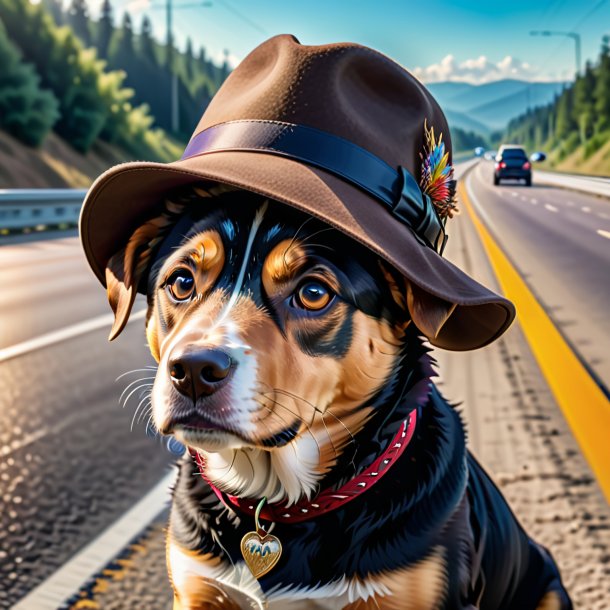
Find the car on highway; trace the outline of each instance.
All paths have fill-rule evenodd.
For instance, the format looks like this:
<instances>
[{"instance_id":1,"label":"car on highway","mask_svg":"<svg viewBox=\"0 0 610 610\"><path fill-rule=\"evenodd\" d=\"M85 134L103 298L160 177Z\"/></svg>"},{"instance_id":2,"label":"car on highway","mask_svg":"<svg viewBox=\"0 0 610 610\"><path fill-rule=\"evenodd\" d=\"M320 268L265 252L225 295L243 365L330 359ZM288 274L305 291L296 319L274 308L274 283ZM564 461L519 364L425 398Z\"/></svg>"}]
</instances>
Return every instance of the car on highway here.
<instances>
[{"instance_id":1,"label":"car on highway","mask_svg":"<svg viewBox=\"0 0 610 610\"><path fill-rule=\"evenodd\" d=\"M506 179L516 179L525 181L526 186L531 186L532 182L532 178L531 163L523 147L514 145L502 145L496 157L494 176L494 184L499 185L501 180Z\"/></svg>"}]
</instances>

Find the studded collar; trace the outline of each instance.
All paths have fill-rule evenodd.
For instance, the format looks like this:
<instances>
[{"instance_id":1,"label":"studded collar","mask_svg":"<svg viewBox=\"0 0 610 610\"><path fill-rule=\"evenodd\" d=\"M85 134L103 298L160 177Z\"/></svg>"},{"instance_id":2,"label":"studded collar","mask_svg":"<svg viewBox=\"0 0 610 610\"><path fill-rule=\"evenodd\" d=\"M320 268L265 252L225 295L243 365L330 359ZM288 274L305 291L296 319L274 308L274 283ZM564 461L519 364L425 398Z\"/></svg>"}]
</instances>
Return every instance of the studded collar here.
<instances>
[{"instance_id":1,"label":"studded collar","mask_svg":"<svg viewBox=\"0 0 610 610\"><path fill-rule=\"evenodd\" d=\"M298 502L289 506L284 502L265 505L260 514L261 518L272 522L291 523L296 523L315 518L338 508L359 496L364 492L374 486L400 457L412 439L415 431L417 416L417 409L413 409L402 422L397 433L380 456L368 467L361 473L337 489L325 489L312 499L305 498ZM247 514L254 515L258 504L259 500L237 497L223 492L212 484L205 474L205 457L192 448L188 450L197 463L200 473L220 500L228 507L235 507Z\"/></svg>"}]
</instances>

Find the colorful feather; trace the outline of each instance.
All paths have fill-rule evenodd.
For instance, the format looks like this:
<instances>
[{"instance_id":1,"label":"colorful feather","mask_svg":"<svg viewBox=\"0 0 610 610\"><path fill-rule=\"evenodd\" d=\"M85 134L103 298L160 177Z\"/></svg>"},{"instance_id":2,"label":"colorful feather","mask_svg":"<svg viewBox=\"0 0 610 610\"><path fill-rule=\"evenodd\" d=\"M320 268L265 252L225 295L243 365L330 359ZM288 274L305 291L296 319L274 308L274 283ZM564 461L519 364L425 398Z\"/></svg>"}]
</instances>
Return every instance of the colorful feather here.
<instances>
[{"instance_id":1,"label":"colorful feather","mask_svg":"<svg viewBox=\"0 0 610 610\"><path fill-rule=\"evenodd\" d=\"M456 184L453 166L448 163L449 155L445 149L445 145L442 139L442 133L439 134L438 141L435 137L434 127L427 128L427 120L424 124L425 139L424 152L419 154L422 161L420 185L423 192L429 196L441 219L451 218L458 211L456 197Z\"/></svg>"}]
</instances>

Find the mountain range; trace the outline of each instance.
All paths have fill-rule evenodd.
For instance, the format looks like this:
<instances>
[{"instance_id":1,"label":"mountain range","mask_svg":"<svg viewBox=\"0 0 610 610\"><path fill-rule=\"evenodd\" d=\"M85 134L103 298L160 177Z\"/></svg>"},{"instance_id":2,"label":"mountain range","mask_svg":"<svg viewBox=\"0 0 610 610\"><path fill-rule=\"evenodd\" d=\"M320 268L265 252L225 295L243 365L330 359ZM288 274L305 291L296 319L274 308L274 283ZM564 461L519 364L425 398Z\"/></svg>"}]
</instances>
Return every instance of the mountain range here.
<instances>
[{"instance_id":1,"label":"mountain range","mask_svg":"<svg viewBox=\"0 0 610 610\"><path fill-rule=\"evenodd\" d=\"M504 130L510 120L526 112L528 107L533 108L548 104L563 90L567 83L563 82L534 82L512 79L505 79L478 85L460 82L439 82L426 85L443 109L451 126L488 136L493 131Z\"/></svg>"}]
</instances>

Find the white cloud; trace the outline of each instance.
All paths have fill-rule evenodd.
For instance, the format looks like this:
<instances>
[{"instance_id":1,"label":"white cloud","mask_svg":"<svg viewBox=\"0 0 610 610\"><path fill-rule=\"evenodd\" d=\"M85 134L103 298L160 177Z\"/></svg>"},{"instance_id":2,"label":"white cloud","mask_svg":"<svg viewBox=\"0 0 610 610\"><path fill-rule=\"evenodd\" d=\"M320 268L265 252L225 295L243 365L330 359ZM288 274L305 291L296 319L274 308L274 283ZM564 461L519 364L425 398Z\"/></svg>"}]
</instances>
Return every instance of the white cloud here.
<instances>
[{"instance_id":1,"label":"white cloud","mask_svg":"<svg viewBox=\"0 0 610 610\"><path fill-rule=\"evenodd\" d=\"M146 10L150 9L151 5L151 0L132 0L125 5L124 10L125 11L131 14L138 14Z\"/></svg>"},{"instance_id":2,"label":"white cloud","mask_svg":"<svg viewBox=\"0 0 610 610\"><path fill-rule=\"evenodd\" d=\"M417 67L411 71L421 81L427 83L446 81L466 82L474 84L479 84L507 78L527 80L550 80L547 78L541 77L537 74L538 70L529 64L511 56L507 56L495 64L483 55L475 59L468 59L459 63L452 54L448 54L438 63L423 67Z\"/></svg>"},{"instance_id":3,"label":"white cloud","mask_svg":"<svg viewBox=\"0 0 610 610\"><path fill-rule=\"evenodd\" d=\"M225 55L224 51L216 51L210 55L210 59L217 65L222 66L225 60ZM228 58L228 63L231 69L235 68L240 62L242 59L232 53L229 53Z\"/></svg>"},{"instance_id":4,"label":"white cloud","mask_svg":"<svg viewBox=\"0 0 610 610\"><path fill-rule=\"evenodd\" d=\"M150 0L132 0L126 4L124 10L129 13L133 13L137 15L138 14L149 9L151 4Z\"/></svg>"}]
</instances>

